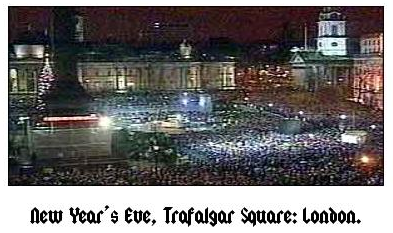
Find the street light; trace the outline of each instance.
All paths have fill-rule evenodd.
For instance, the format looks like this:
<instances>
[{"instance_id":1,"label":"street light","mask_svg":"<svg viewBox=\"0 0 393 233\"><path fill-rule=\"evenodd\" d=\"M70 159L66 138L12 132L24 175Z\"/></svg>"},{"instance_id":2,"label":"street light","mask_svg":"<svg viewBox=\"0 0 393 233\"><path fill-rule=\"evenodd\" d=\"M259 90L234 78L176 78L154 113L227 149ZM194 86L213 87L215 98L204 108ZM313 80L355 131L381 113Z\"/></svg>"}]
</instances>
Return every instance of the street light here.
<instances>
[{"instance_id":1,"label":"street light","mask_svg":"<svg viewBox=\"0 0 393 233\"><path fill-rule=\"evenodd\" d=\"M27 141L27 145L28 155L31 156L32 154L32 142L30 128L30 117L19 117L19 119L23 124L24 129L24 133L26 137Z\"/></svg>"},{"instance_id":2,"label":"street light","mask_svg":"<svg viewBox=\"0 0 393 233\"><path fill-rule=\"evenodd\" d=\"M343 114L339 116L340 118L340 119L344 120L348 117L347 116Z\"/></svg>"},{"instance_id":3,"label":"street light","mask_svg":"<svg viewBox=\"0 0 393 233\"><path fill-rule=\"evenodd\" d=\"M155 171L157 175L158 161L158 154L157 154L160 148L159 146L155 145L153 145L153 151L155 162Z\"/></svg>"},{"instance_id":4,"label":"street light","mask_svg":"<svg viewBox=\"0 0 393 233\"><path fill-rule=\"evenodd\" d=\"M206 98L204 96L200 96L199 99L199 105L200 107L204 107L206 104Z\"/></svg>"},{"instance_id":5,"label":"street light","mask_svg":"<svg viewBox=\"0 0 393 233\"><path fill-rule=\"evenodd\" d=\"M339 116L340 120L338 124L339 124L338 126L340 130L340 131L344 131L346 127L345 120L347 119L347 115L343 114L342 114Z\"/></svg>"},{"instance_id":6,"label":"street light","mask_svg":"<svg viewBox=\"0 0 393 233\"><path fill-rule=\"evenodd\" d=\"M110 118L106 116L102 117L100 117L99 122L99 126L104 128L108 128L111 124L112 122Z\"/></svg>"},{"instance_id":7,"label":"street light","mask_svg":"<svg viewBox=\"0 0 393 233\"><path fill-rule=\"evenodd\" d=\"M188 99L187 98L183 98L182 100L182 104L186 106L188 103Z\"/></svg>"},{"instance_id":8,"label":"street light","mask_svg":"<svg viewBox=\"0 0 393 233\"><path fill-rule=\"evenodd\" d=\"M367 156L365 155L361 157L360 160L362 163L367 164L370 162L370 158Z\"/></svg>"},{"instance_id":9,"label":"street light","mask_svg":"<svg viewBox=\"0 0 393 233\"><path fill-rule=\"evenodd\" d=\"M303 111L299 111L299 114L302 115L305 113Z\"/></svg>"}]
</instances>

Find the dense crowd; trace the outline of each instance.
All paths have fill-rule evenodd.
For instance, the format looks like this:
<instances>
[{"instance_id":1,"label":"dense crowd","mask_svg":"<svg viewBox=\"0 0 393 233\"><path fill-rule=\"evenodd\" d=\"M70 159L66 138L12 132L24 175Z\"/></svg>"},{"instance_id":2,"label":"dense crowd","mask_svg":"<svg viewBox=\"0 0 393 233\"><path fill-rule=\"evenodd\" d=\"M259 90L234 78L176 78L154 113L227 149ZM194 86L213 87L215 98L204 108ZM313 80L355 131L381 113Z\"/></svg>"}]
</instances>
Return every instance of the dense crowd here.
<instances>
[{"instance_id":1,"label":"dense crowd","mask_svg":"<svg viewBox=\"0 0 393 233\"><path fill-rule=\"evenodd\" d=\"M255 182L260 185L359 185L363 184L376 185L383 183L383 176L382 159L383 147L378 144L373 144L373 164L366 164L358 163L364 149L358 145L341 142L341 131L335 127L328 128L310 123L308 132L292 135L277 134L276 128L280 121L277 117L253 117L249 112L246 119L221 131L197 133L177 136L178 147L182 154L187 155L190 160L198 164L203 164L210 167L223 168L253 177ZM370 132L377 140L382 141L381 135ZM368 173L371 169L374 174Z\"/></svg>"},{"instance_id":2,"label":"dense crowd","mask_svg":"<svg viewBox=\"0 0 393 233\"><path fill-rule=\"evenodd\" d=\"M10 176L10 185L383 185L383 118L381 112L366 111L362 109L348 110L349 105L339 102L326 105L290 104L290 102L280 102L280 97L276 97L274 103L267 99L253 102L241 100L222 110L214 112L212 124L221 126L202 131L192 131L172 136L179 154L187 162L179 165L142 166L134 167L121 166L65 168L56 168L50 172L36 171L29 175ZM367 130L369 140L363 146L341 142L340 134L347 129ZM157 103L169 97L160 95L158 99L148 101L130 96L132 104L125 104L112 99L104 106L111 107L112 114L119 105L123 111L125 106L137 106L149 103ZM302 121L302 131L298 134L287 134L278 133L278 129L283 120L288 118ZM146 117L146 121L151 120L157 112L136 112L135 118ZM201 113L197 111L184 111L188 118L199 118ZM362 156L367 156L367 161L362 160ZM345 114L346 118L339 117Z\"/></svg>"},{"instance_id":3,"label":"dense crowd","mask_svg":"<svg viewBox=\"0 0 393 233\"><path fill-rule=\"evenodd\" d=\"M159 167L156 171L155 167L133 167L129 168L125 167L112 167L78 168L59 168L50 172L36 172L33 174L10 177L9 182L10 185L257 185L257 182L251 177L243 175L239 172L234 172L202 165L180 165L171 167Z\"/></svg>"},{"instance_id":4,"label":"dense crowd","mask_svg":"<svg viewBox=\"0 0 393 233\"><path fill-rule=\"evenodd\" d=\"M117 167L61 168L57 168L49 172L39 171L32 174L13 176L9 177L9 184L12 185L379 185L383 184L383 172L381 167L376 167L367 169L355 164L351 156L344 156L338 161L331 160L332 156L328 158L316 160L311 164L303 163L303 159L312 158L312 154L306 154L306 156L298 156L289 160L285 157L283 158L273 157L265 160L254 158L247 158L237 162L231 161L214 165L201 161L198 163L155 168L154 166L142 167ZM265 168L261 167L260 164L266 164ZM299 162L293 163L294 160L300 160Z\"/></svg>"}]
</instances>

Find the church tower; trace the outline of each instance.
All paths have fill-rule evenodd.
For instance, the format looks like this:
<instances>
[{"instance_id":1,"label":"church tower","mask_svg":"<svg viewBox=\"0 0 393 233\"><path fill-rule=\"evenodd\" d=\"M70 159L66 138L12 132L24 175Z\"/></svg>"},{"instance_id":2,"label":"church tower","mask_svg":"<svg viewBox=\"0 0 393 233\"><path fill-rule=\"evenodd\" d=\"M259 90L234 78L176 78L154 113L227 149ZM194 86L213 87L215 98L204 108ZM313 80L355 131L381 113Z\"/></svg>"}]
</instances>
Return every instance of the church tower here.
<instances>
[{"instance_id":1,"label":"church tower","mask_svg":"<svg viewBox=\"0 0 393 233\"><path fill-rule=\"evenodd\" d=\"M318 29L317 47L317 51L321 52L323 55L330 56L347 56L347 46L346 27L346 23L345 18L339 11L338 7L324 7L322 11L319 16Z\"/></svg>"}]
</instances>

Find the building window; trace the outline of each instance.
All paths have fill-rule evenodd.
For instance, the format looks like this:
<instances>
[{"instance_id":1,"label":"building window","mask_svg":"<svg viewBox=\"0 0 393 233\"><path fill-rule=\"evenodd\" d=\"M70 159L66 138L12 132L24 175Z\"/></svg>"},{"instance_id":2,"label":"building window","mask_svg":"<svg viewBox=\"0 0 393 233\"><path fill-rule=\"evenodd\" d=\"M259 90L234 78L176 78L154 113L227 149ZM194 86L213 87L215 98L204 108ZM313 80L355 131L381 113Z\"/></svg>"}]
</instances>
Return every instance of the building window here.
<instances>
[{"instance_id":1,"label":"building window","mask_svg":"<svg viewBox=\"0 0 393 233\"><path fill-rule=\"evenodd\" d=\"M332 35L337 35L338 34L337 31L337 25L332 25Z\"/></svg>"},{"instance_id":2,"label":"building window","mask_svg":"<svg viewBox=\"0 0 393 233\"><path fill-rule=\"evenodd\" d=\"M18 82L17 75L18 77L17 69L10 69L10 88L11 92L17 92L18 90Z\"/></svg>"},{"instance_id":3,"label":"building window","mask_svg":"<svg viewBox=\"0 0 393 233\"><path fill-rule=\"evenodd\" d=\"M332 45L334 47L338 46L337 42L332 42L331 46Z\"/></svg>"},{"instance_id":4,"label":"building window","mask_svg":"<svg viewBox=\"0 0 393 233\"><path fill-rule=\"evenodd\" d=\"M119 90L123 90L127 87L125 86L126 82L125 77L119 77L117 80L117 89Z\"/></svg>"}]
</instances>

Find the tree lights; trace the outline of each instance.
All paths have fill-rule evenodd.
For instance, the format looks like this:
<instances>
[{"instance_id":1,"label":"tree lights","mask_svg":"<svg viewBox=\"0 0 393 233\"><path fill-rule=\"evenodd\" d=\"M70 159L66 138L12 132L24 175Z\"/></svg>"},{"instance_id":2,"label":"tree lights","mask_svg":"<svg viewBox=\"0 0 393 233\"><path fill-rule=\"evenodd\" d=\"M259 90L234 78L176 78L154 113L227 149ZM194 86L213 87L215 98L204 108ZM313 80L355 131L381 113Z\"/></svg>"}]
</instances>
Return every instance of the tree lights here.
<instances>
[{"instance_id":1,"label":"tree lights","mask_svg":"<svg viewBox=\"0 0 393 233\"><path fill-rule=\"evenodd\" d=\"M42 113L46 108L46 104L45 99L47 95L51 88L54 78L53 72L49 62L49 55L46 51L44 61L44 66L42 70L38 79L37 101L37 105L36 107L38 111Z\"/></svg>"}]
</instances>

